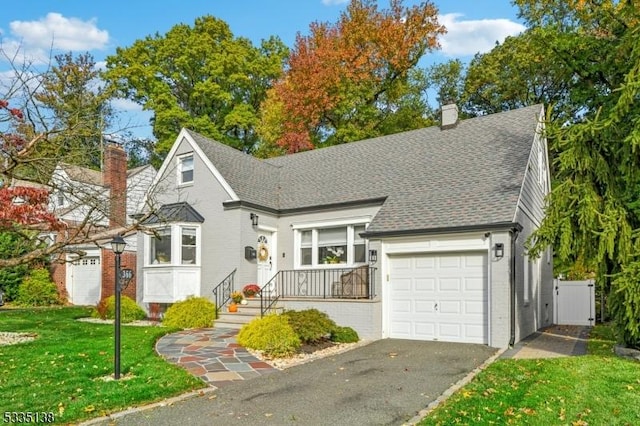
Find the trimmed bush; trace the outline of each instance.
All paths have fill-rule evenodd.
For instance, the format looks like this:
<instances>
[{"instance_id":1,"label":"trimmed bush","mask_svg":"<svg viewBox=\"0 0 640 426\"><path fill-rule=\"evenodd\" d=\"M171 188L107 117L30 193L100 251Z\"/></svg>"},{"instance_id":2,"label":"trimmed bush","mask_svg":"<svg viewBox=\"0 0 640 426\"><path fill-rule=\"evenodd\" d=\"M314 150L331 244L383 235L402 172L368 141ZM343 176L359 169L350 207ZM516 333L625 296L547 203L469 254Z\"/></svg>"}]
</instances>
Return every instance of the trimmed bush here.
<instances>
[{"instance_id":1,"label":"trimmed bush","mask_svg":"<svg viewBox=\"0 0 640 426\"><path fill-rule=\"evenodd\" d=\"M287 317L283 315L272 314L261 318L256 318L242 328L237 336L237 342L242 346L256 350L262 351L266 356L274 358L291 356L300 348L301 344L300 340L293 329L289 324Z\"/></svg>"},{"instance_id":2,"label":"trimmed bush","mask_svg":"<svg viewBox=\"0 0 640 426\"><path fill-rule=\"evenodd\" d=\"M170 327L175 327L184 329L206 327L212 327L216 316L216 308L214 303L208 299L203 297L190 297L185 300L171 305L166 311L163 318L163 325Z\"/></svg>"},{"instance_id":3,"label":"trimmed bush","mask_svg":"<svg viewBox=\"0 0 640 426\"><path fill-rule=\"evenodd\" d=\"M336 326L332 332L330 338L330 340L336 343L352 343L357 342L360 340L358 335L356 331L350 327L346 327Z\"/></svg>"},{"instance_id":4,"label":"trimmed bush","mask_svg":"<svg viewBox=\"0 0 640 426\"><path fill-rule=\"evenodd\" d=\"M301 311L285 311L282 315L288 318L289 323L298 336L302 343L314 343L328 337L332 332L336 326L335 322L329 318L327 314L315 309L309 309Z\"/></svg>"},{"instance_id":5,"label":"trimmed bush","mask_svg":"<svg viewBox=\"0 0 640 426\"><path fill-rule=\"evenodd\" d=\"M146 313L141 307L137 305L135 301L126 296L122 295L121 298L121 323L128 323L137 320L141 320L146 318ZM115 319L115 294L109 297L100 301L92 313L93 317L104 319Z\"/></svg>"},{"instance_id":6,"label":"trimmed bush","mask_svg":"<svg viewBox=\"0 0 640 426\"><path fill-rule=\"evenodd\" d=\"M33 270L22 282L19 287L16 301L18 305L31 307L40 306L46 306L60 304L60 298L55 284L51 281L49 271L43 268L39 268Z\"/></svg>"}]
</instances>

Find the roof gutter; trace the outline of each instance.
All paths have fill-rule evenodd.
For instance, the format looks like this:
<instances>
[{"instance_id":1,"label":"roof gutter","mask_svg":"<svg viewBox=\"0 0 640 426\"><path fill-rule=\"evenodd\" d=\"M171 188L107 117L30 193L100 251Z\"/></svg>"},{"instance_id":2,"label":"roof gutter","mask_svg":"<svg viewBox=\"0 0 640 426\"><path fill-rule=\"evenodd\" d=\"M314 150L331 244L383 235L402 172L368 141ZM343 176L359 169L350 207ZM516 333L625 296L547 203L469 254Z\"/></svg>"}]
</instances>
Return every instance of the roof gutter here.
<instances>
[{"instance_id":1,"label":"roof gutter","mask_svg":"<svg viewBox=\"0 0 640 426\"><path fill-rule=\"evenodd\" d=\"M405 236L430 235L472 232L507 230L516 230L519 232L522 228L521 224L514 222L500 222L496 223L473 225L467 225L459 226L421 229L407 230L377 231L366 231L360 234L364 238L400 237Z\"/></svg>"},{"instance_id":2,"label":"roof gutter","mask_svg":"<svg viewBox=\"0 0 640 426\"><path fill-rule=\"evenodd\" d=\"M519 226L513 227L510 231L511 238L510 261L510 334L509 347L513 347L515 340L516 314L516 241L520 232L522 231L522 225L516 224Z\"/></svg>"}]
</instances>

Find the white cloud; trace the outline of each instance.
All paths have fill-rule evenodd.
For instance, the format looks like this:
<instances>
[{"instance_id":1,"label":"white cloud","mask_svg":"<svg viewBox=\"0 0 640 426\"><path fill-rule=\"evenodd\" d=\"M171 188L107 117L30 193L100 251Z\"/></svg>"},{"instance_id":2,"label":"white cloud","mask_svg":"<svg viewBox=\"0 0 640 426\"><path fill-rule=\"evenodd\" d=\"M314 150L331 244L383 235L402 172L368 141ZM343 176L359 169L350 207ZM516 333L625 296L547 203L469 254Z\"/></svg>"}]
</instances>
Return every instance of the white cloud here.
<instances>
[{"instance_id":1,"label":"white cloud","mask_svg":"<svg viewBox=\"0 0 640 426\"><path fill-rule=\"evenodd\" d=\"M322 3L327 6L339 5L349 3L349 0L322 0Z\"/></svg>"},{"instance_id":2,"label":"white cloud","mask_svg":"<svg viewBox=\"0 0 640 426\"><path fill-rule=\"evenodd\" d=\"M85 21L76 18L68 18L58 13L48 13L45 17L35 21L11 21L10 26L12 37L18 40L25 49L48 49L52 48L69 51L84 51L104 48L109 40L108 31L98 29L96 18Z\"/></svg>"},{"instance_id":3,"label":"white cloud","mask_svg":"<svg viewBox=\"0 0 640 426\"><path fill-rule=\"evenodd\" d=\"M496 42L502 42L508 36L516 35L524 31L526 27L516 22L506 19L457 20L464 15L456 13L452 13L439 16L438 22L444 25L448 32L440 38L441 51L444 55L454 57L473 55L479 52L484 53L491 50L495 45Z\"/></svg>"},{"instance_id":4,"label":"white cloud","mask_svg":"<svg viewBox=\"0 0 640 426\"><path fill-rule=\"evenodd\" d=\"M124 111L134 111L139 112L143 111L142 106L128 99L121 98L117 98L113 100L112 99L111 104L114 109Z\"/></svg>"}]
</instances>

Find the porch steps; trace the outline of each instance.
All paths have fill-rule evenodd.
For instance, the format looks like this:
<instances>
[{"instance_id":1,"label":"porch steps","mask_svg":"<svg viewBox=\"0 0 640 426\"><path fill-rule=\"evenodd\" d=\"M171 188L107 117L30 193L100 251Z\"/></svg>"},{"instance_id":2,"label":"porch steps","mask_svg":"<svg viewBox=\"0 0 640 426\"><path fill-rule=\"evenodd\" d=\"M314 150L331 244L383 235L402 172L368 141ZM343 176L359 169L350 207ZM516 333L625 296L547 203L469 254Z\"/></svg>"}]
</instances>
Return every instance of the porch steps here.
<instances>
[{"instance_id":1,"label":"porch steps","mask_svg":"<svg viewBox=\"0 0 640 426\"><path fill-rule=\"evenodd\" d=\"M227 306L222 308L219 313L219 318L215 320L214 327L238 329L252 320L259 317L261 312L260 301L259 299L248 299L248 304L244 305L239 304L237 312L232 313L228 312ZM274 307L271 312L281 313L282 308Z\"/></svg>"}]
</instances>

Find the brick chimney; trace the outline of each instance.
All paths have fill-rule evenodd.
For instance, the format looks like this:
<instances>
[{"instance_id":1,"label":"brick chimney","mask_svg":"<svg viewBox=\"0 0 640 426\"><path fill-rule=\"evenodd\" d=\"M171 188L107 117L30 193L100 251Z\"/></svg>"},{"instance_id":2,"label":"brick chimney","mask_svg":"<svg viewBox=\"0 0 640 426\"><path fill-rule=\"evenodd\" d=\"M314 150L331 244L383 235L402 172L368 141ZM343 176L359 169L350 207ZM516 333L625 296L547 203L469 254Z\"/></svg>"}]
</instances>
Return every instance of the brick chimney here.
<instances>
[{"instance_id":1,"label":"brick chimney","mask_svg":"<svg viewBox=\"0 0 640 426\"><path fill-rule=\"evenodd\" d=\"M104 154L103 184L110 189L109 202L109 227L114 228L126 225L126 215L127 157L123 148L115 144L111 143L106 146Z\"/></svg>"}]
</instances>

